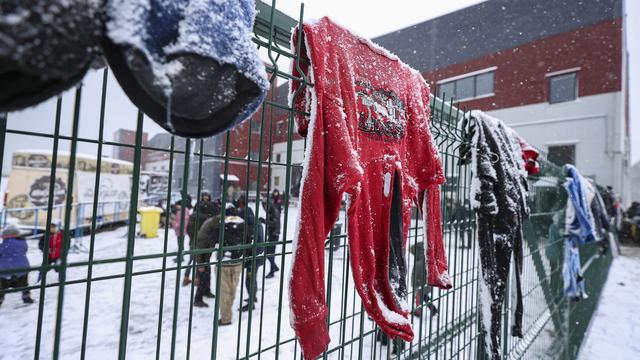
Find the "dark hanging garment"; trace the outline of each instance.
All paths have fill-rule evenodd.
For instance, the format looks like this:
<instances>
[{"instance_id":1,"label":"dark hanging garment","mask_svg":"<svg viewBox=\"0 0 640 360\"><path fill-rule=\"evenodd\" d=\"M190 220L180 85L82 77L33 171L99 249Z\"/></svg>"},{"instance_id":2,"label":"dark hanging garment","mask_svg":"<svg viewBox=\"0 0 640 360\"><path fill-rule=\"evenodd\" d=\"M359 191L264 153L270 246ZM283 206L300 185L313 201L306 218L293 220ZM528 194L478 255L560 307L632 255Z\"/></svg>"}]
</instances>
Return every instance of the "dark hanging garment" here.
<instances>
[{"instance_id":1,"label":"dark hanging garment","mask_svg":"<svg viewBox=\"0 0 640 360\"><path fill-rule=\"evenodd\" d=\"M105 54L115 75L125 92L135 105L167 131L184 137L206 137L222 132L250 117L258 108L266 96L269 85L264 66L251 39L251 35L255 14L254 0L217 1L211 0L106 0L107 34L103 42Z\"/></svg>"},{"instance_id":2,"label":"dark hanging garment","mask_svg":"<svg viewBox=\"0 0 640 360\"><path fill-rule=\"evenodd\" d=\"M98 45L103 27L102 17L98 10L97 1L75 0L60 1L44 0L1 0L0 5L0 112L19 110L35 105L56 95L78 83L85 75L98 51Z\"/></svg>"},{"instance_id":3,"label":"dark hanging garment","mask_svg":"<svg viewBox=\"0 0 640 360\"><path fill-rule=\"evenodd\" d=\"M471 191L471 203L477 214L478 236L482 274L480 289L481 316L487 351L494 360L501 359L500 335L502 330L501 314L506 293L511 257L515 258L516 301L515 320L512 329L512 336L522 337L522 319L523 311L521 279L523 256L523 238L522 225L529 211L526 201L527 195L526 173L519 143L513 136L513 132L500 121L479 111L473 111L470 119L472 128L471 155L472 184Z\"/></svg>"}]
</instances>

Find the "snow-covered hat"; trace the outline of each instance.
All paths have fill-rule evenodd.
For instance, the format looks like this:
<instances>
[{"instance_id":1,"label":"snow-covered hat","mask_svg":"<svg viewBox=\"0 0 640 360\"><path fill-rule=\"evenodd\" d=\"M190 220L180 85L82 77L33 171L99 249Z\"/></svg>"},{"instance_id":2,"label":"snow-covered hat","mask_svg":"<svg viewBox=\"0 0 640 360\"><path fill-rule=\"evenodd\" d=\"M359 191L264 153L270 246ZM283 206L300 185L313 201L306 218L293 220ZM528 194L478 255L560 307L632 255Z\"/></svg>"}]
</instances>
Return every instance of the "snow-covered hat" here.
<instances>
[{"instance_id":1,"label":"snow-covered hat","mask_svg":"<svg viewBox=\"0 0 640 360\"><path fill-rule=\"evenodd\" d=\"M96 53L103 26L96 1L69 0L65 1L37 0L1 0L0 5L0 111L18 110L35 105L71 87L81 80L90 66Z\"/></svg>"},{"instance_id":2,"label":"snow-covered hat","mask_svg":"<svg viewBox=\"0 0 640 360\"><path fill-rule=\"evenodd\" d=\"M21 235L21 231L15 224L11 224L7 226L2 230L2 238L8 238L17 237Z\"/></svg>"},{"instance_id":3,"label":"snow-covered hat","mask_svg":"<svg viewBox=\"0 0 640 360\"><path fill-rule=\"evenodd\" d=\"M106 57L118 81L133 103L163 128L177 135L189 137L204 137L220 133L250 117L258 108L266 96L269 85L264 66L251 39L251 33L255 15L255 4L253 0L158 0L150 2L146 0L106 0L107 32L103 45Z\"/></svg>"}]
</instances>

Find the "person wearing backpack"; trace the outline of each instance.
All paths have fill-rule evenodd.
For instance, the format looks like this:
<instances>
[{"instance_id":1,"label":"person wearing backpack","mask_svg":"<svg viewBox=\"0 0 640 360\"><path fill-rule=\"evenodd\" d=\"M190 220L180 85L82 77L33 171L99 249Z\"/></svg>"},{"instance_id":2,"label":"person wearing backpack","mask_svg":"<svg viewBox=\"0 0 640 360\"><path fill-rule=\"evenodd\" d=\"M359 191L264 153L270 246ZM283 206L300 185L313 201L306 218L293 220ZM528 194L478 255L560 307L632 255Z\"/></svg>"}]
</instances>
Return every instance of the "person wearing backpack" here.
<instances>
[{"instance_id":1,"label":"person wearing backpack","mask_svg":"<svg viewBox=\"0 0 640 360\"><path fill-rule=\"evenodd\" d=\"M209 251L196 255L197 272L196 279L198 286L194 301L194 307L208 307L208 304L204 303L203 298L210 277L207 266L210 262L211 254L215 246L219 246L218 255L222 263L216 271L220 271L220 313L219 325L223 326L232 324L232 309L238 284L242 273L243 257L245 249L238 247L250 244L250 238L245 231L244 219L237 215L237 211L233 205L227 204L224 220L224 236L221 242L219 236L222 219L221 215L217 215L205 221L198 234L197 240L194 246L198 249L211 249Z\"/></svg>"},{"instance_id":2,"label":"person wearing backpack","mask_svg":"<svg viewBox=\"0 0 640 360\"><path fill-rule=\"evenodd\" d=\"M0 243L0 306L2 305L5 295L4 290L11 288L21 288L28 287L28 273L26 269L30 266L26 255L28 248L25 238L21 236L21 233L17 226L12 224L7 226L2 232L2 243ZM22 300L24 304L30 304L34 302L30 295L30 290L22 290Z\"/></svg>"},{"instance_id":3,"label":"person wearing backpack","mask_svg":"<svg viewBox=\"0 0 640 360\"><path fill-rule=\"evenodd\" d=\"M60 258L62 254L62 232L58 223L52 222L50 225L50 232L48 246L47 265L54 265L59 263ZM37 282L40 282L42 277L48 273L49 269L45 270L41 270L38 276ZM44 235L40 240L39 244L40 250L44 251ZM55 271L58 272L58 268L54 268Z\"/></svg>"}]
</instances>

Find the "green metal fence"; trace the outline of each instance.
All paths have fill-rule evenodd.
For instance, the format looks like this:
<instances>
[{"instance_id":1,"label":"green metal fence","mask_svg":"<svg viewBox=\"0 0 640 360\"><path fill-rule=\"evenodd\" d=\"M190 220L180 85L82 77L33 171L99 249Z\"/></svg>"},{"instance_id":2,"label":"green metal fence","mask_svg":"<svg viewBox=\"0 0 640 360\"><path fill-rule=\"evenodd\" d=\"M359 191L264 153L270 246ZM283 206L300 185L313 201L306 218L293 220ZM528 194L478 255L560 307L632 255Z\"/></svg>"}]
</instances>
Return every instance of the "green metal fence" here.
<instances>
[{"instance_id":1,"label":"green metal fence","mask_svg":"<svg viewBox=\"0 0 640 360\"><path fill-rule=\"evenodd\" d=\"M190 359L301 359L301 352L289 324L287 281L291 258L291 243L298 209L296 188L301 166L295 150L305 141L296 136L292 111L278 87L289 80L312 86L306 79L293 77L283 63L302 61L289 47L290 29L298 22L275 10L275 0L270 7L258 1L259 14L255 26L255 42L265 56L273 90L252 120L233 130L211 139L191 140L171 137L167 148L147 145L142 134L149 121L140 111L132 121L136 126L131 144L105 140L105 112L109 111L108 69L103 69L98 108L85 118L80 115L85 88L80 87L62 96L74 98L72 109L63 109L63 98L59 98L52 114L53 131L38 130L39 122L49 119L34 119L30 130L12 120L13 113L0 118L0 168L4 157L6 140L11 137L28 142L46 139L52 154L49 176L46 226L39 234L47 240L53 216L55 180L61 176L56 155L63 149L70 151L70 161L63 174L67 185L63 216L63 254L59 264L47 264L48 240L42 252L38 248L38 235L29 239L30 287L5 290L6 299L0 311L0 333L6 358ZM440 150L447 179L442 192L443 231L454 287L446 291L409 283L410 299L421 293L427 301L419 305L412 301L414 341L409 344L388 342L362 309L351 278L345 209L341 210L338 221L327 242L326 283L331 343L323 359L475 359L484 357L478 317L478 255L475 231L475 216L469 205L470 170L459 161L460 148L466 144L460 121L463 111L440 99L432 99L432 130ZM182 286L182 273L197 271L187 261L188 256L211 252L212 290L219 299L221 253L236 248L223 245L214 249L190 249L185 239L186 217L176 219L180 229L178 237L165 225L158 238L138 237L138 208L151 200L140 193L140 179L143 160L151 154L163 154L167 162L168 187L159 199L166 207L180 198L185 206L187 193L198 199L204 190L212 191L225 204L244 194L258 219L267 211L256 198L264 198L275 188L283 191L282 230L277 243L250 244L251 253L276 244L275 259L280 269L274 278L267 278L266 255L246 256L242 279L249 272L258 278L256 307L246 312L235 311L232 326L218 326L219 302L208 298L209 308L193 308L195 285ZM582 256L590 299L570 304L562 293L563 220L566 200L561 169L542 158L542 173L530 179L532 215L526 224L523 281L525 313L523 339L510 338L511 300L505 304L503 350L506 359L530 358L575 359L607 274L612 257L599 254L595 244L582 247ZM101 162L109 149L120 148L133 150L133 169L127 223L106 226L94 215L87 230L74 229L76 155L80 144L93 147L97 163L93 189L100 189L105 175ZM408 250L423 241L421 221L415 208L408 240ZM29 289L37 304L20 307L17 293ZM243 305L248 291L241 281L233 310ZM79 126L97 127L95 137L79 137ZM72 112L71 132L61 126L64 110ZM94 191L91 214L99 213L100 191ZM411 252L408 270L420 271ZM169 210L162 217L164 225L172 221ZM36 284L38 273L51 270L48 275Z\"/></svg>"}]
</instances>

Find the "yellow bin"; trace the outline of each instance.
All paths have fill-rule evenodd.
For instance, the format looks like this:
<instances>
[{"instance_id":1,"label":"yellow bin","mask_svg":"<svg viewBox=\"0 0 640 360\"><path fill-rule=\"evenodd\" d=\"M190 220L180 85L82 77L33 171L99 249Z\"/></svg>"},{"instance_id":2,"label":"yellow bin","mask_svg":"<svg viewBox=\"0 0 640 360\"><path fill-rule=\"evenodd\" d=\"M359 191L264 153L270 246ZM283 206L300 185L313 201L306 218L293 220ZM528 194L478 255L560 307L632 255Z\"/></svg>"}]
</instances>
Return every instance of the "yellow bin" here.
<instances>
[{"instance_id":1,"label":"yellow bin","mask_svg":"<svg viewBox=\"0 0 640 360\"><path fill-rule=\"evenodd\" d=\"M148 238L154 238L158 236L158 231L162 209L158 207L141 207L138 212L141 214L140 227L140 236Z\"/></svg>"}]
</instances>

